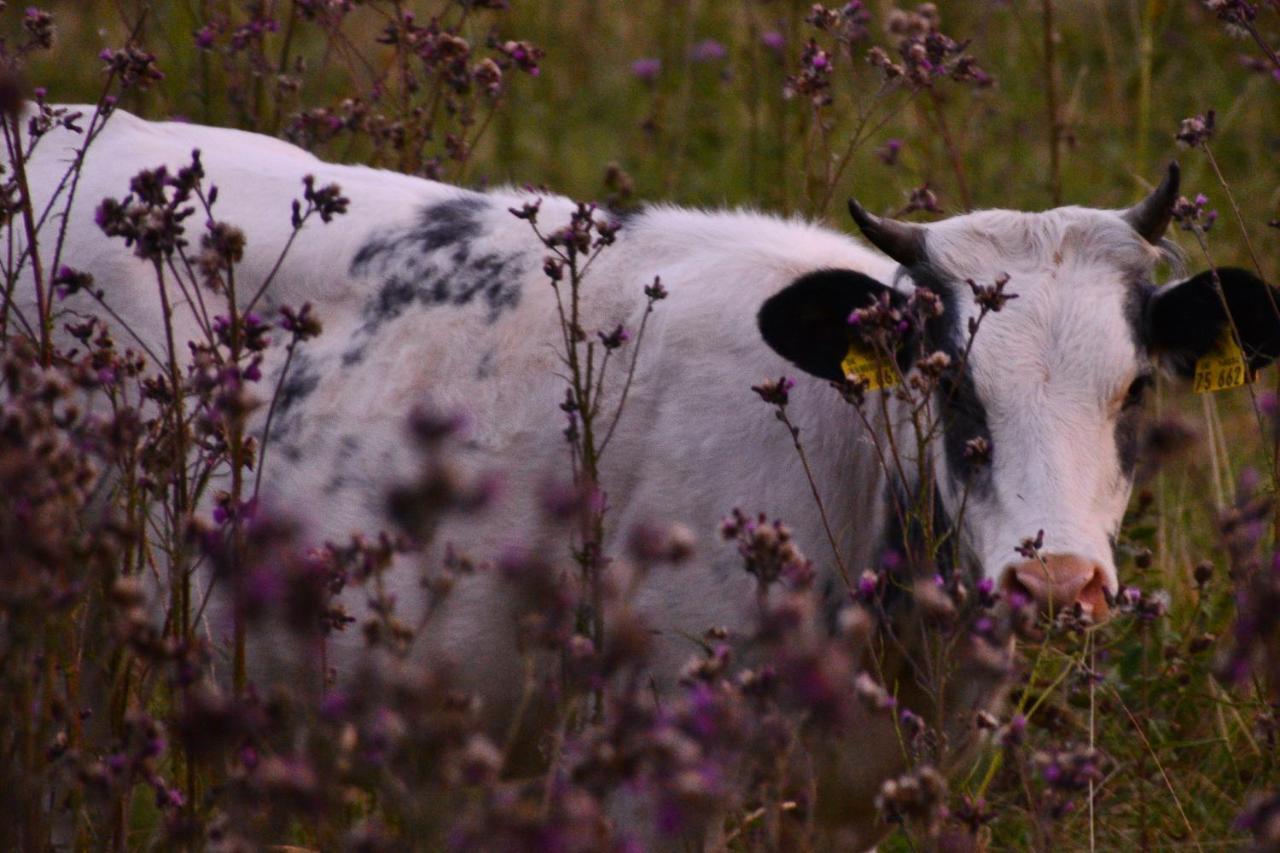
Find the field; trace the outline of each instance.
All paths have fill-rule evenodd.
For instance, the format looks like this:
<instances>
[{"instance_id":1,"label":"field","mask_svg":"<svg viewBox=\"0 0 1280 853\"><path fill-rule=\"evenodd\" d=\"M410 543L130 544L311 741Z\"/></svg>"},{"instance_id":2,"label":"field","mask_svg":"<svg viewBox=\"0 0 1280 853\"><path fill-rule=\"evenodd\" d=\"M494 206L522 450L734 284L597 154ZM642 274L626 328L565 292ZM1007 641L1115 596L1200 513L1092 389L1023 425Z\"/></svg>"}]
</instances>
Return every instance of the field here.
<instances>
[{"instance_id":1,"label":"field","mask_svg":"<svg viewBox=\"0 0 1280 853\"><path fill-rule=\"evenodd\" d=\"M511 1L379 0L52 0L0 9L1 100L11 165L16 95L56 103L117 104L137 114L255 130L289 139L332 161L363 163L471 186L532 185L621 212L651 202L760 208L852 231L845 203L920 223L978 208L1125 207L1144 197L1176 159L1187 201L1170 231L1192 271L1235 265L1280 282L1280 6L1276 0L1011 0L895 6L886 0L821 7L798 0ZM633 667L626 620L609 625L597 594L609 561L595 551L610 517L590 499L569 509L560 561L579 579L563 637L549 626L529 645L564 660L552 742L535 777L514 773L513 744L487 737L473 711L429 666L411 689L371 670L363 703L337 701L338 690L286 695L247 687L241 634L230 649L208 649L191 618L203 594L182 569L216 563L238 597L259 570L279 573L279 596L243 604L248 630L275 620L318 643L341 626L329 582L338 575L374 595L400 546L392 537L337 544L321 555L288 555L288 535L250 518L254 442L245 419L178 361L135 366L86 332L77 355L57 343L53 318L26 329L10 319L9 301L25 274L23 189L11 166L1 177L6 240L0 430L0 845L7 849L254 849L268 843L314 849L640 849L644 838L695 848L703 837L729 850L838 849L849 837L815 825L812 780L759 756L770 749L794 755L836 712L785 687L763 699L732 664L706 665L660 721L622 676ZM958 758L946 726L893 707L910 770L876 800L882 850L1280 850L1280 513L1273 502L1280 470L1280 375L1271 367L1246 388L1201 395L1163 376L1151 396L1134 496L1117 548L1123 591L1113 619L1099 626L993 617L972 587L919 603L939 636L962 637L997 618L1019 638L1009 705L979 724L982 749ZM432 480L452 445L446 424L416 422L425 458L420 489L393 500L411 533L470 500ZM746 521L726 529L765 590L794 556ZM630 840L610 829L608 797L623 790L652 796L656 822ZM232 305L227 338L205 355L241 373L253 359L251 322ZM594 488L597 450L588 429L570 437L575 488ZM380 624L353 626L390 653L411 644L389 610ZM66 415L66 399L110 399L114 429ZM144 606L139 575L161 571L176 579L162 608ZM299 210L314 222L343 214L335 197L316 187ZM236 248L216 243L199 282L202 288L236 265ZM657 538L630 558L655 565L678 558L679 542ZM290 354L317 331L297 316L281 321ZM49 287L92 302L72 273L48 267ZM235 484L214 510L200 486L215 471ZM815 661L848 660L829 638L806 638ZM884 687L861 683L835 704L885 700ZM210 657L231 658L230 684L205 683ZM592 286L565 246L565 289ZM761 387L762 403L786 412L785 389ZM622 359L642 332L599 344ZM591 251L608 252L608 237L581 221ZM591 411L591 373L568 389ZM717 723L695 736L693 719L713 704ZM205 405L224 413L211 427L188 415ZM895 617L863 597L881 631ZM664 739L674 727L690 741L683 753ZM558 593L521 589L539 607ZM813 557L823 543L796 543ZM269 401L271 387L244 388Z\"/></svg>"}]
</instances>

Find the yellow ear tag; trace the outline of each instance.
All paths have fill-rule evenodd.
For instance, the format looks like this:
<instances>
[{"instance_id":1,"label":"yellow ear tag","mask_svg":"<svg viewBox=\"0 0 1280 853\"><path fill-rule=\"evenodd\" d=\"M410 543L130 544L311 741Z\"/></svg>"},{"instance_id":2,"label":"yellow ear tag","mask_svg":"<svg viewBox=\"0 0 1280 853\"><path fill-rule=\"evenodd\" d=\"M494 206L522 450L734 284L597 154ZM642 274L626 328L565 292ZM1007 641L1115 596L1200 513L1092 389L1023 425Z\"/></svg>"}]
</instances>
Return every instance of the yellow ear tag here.
<instances>
[{"instance_id":1,"label":"yellow ear tag","mask_svg":"<svg viewBox=\"0 0 1280 853\"><path fill-rule=\"evenodd\" d=\"M846 379L859 379L866 383L868 390L876 390L893 387L898 384L898 376L893 364L887 360L879 353L851 341L846 355L841 364Z\"/></svg>"},{"instance_id":2,"label":"yellow ear tag","mask_svg":"<svg viewBox=\"0 0 1280 853\"><path fill-rule=\"evenodd\" d=\"M1223 332L1213 348L1196 362L1193 386L1193 390L1198 393L1213 392L1235 388L1253 380L1253 376L1247 367L1243 352L1237 344L1229 326L1224 326Z\"/></svg>"}]
</instances>

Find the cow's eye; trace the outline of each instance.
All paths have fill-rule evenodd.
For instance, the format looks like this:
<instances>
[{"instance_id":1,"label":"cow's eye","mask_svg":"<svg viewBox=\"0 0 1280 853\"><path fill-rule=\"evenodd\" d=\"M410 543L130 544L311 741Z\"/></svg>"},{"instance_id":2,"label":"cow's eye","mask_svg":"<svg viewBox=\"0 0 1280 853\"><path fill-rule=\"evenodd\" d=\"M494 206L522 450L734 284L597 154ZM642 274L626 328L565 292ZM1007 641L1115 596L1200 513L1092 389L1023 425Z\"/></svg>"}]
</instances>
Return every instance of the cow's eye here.
<instances>
[{"instance_id":1,"label":"cow's eye","mask_svg":"<svg viewBox=\"0 0 1280 853\"><path fill-rule=\"evenodd\" d=\"M1138 376L1131 384L1127 391L1122 405L1122 409L1129 409L1140 405L1143 401L1146 391L1152 383L1152 378L1150 374L1144 374Z\"/></svg>"}]
</instances>

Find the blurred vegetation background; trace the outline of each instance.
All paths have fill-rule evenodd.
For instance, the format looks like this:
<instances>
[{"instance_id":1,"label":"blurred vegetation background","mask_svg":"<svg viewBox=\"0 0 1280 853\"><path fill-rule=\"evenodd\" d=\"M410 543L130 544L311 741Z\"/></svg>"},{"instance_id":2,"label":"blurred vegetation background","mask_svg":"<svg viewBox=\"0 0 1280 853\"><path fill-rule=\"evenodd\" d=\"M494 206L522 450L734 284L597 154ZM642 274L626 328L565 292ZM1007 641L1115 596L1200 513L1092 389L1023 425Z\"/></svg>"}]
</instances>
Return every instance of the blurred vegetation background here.
<instances>
[{"instance_id":1,"label":"blurred vegetation background","mask_svg":"<svg viewBox=\"0 0 1280 853\"><path fill-rule=\"evenodd\" d=\"M806 197L805 172L816 118L805 98L784 99L784 85L813 29L803 20L811 4L800 0L567 0L560 2L517 0L501 15L476 15L465 27L474 41L495 25L503 37L526 39L546 51L539 76L516 80L465 177L469 183L530 182L576 197L601 197L605 165L616 162L633 178L637 198L705 205L738 204L821 215L844 228L843 198L854 194L879 210L901 210L913 188L928 183L948 214L965 207L930 100L899 91L880 99L877 127L867 129L834 193L822 206ZM1214 149L1248 221L1261 229L1280 204L1280 85L1247 34L1232 35L1197 0L1071 0L1052 7L1052 68L1047 67L1043 3L967 1L937 3L944 31L963 43L994 80L989 87L935 86L963 168L971 206L1040 209L1060 202L1117 207L1133 201L1161 175L1163 164L1180 155L1189 196L1201 190L1222 204L1205 158L1176 149L1174 135L1181 118L1215 108L1219 124ZM386 20L372 9L345 22L343 42L329 44L322 27L295 27L289 54L307 60L299 91L281 96L270 79L260 80L264 119L236 106L221 51L197 49L196 33L217 15L260 6L278 23L290 20L288 0L231 4L197 0L64 0L48 4L58 23L59 49L35 62L30 74L58 101L96 100L103 80L96 52L122 43L130 32L157 55L166 80L124 105L150 118L172 117L279 132L291 111L334 103L376 80L392 53L369 50ZM859 112L876 102L880 73L857 55L836 67L833 106L825 112L841 151ZM884 23L893 4L870 1L867 44L887 44ZM1052 185L1050 139L1054 123L1061 142L1060 191ZM335 145L322 151L328 158L362 161L360 146ZM403 3L423 23L445 4ZM896 165L874 156L890 139L902 142ZM288 27L283 22L267 46L281 52ZM1236 249L1235 227L1213 236ZM1270 261L1276 260L1275 240L1265 240Z\"/></svg>"}]
</instances>

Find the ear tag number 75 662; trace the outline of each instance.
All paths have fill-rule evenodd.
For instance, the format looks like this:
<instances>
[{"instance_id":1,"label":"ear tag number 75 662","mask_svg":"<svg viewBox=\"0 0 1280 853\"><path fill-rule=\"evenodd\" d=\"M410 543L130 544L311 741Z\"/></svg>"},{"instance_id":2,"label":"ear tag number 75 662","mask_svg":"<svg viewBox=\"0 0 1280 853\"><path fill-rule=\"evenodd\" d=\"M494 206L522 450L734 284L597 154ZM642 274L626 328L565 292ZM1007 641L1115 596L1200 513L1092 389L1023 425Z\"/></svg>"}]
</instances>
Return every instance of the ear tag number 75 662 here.
<instances>
[{"instance_id":1,"label":"ear tag number 75 662","mask_svg":"<svg viewBox=\"0 0 1280 853\"><path fill-rule=\"evenodd\" d=\"M1213 392L1238 387L1252 380L1252 373L1248 368L1244 355L1234 338L1230 327L1226 326L1213 348L1196 362L1193 384L1193 390L1198 393Z\"/></svg>"}]
</instances>

